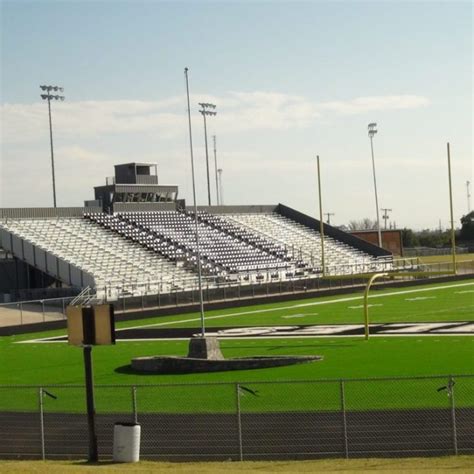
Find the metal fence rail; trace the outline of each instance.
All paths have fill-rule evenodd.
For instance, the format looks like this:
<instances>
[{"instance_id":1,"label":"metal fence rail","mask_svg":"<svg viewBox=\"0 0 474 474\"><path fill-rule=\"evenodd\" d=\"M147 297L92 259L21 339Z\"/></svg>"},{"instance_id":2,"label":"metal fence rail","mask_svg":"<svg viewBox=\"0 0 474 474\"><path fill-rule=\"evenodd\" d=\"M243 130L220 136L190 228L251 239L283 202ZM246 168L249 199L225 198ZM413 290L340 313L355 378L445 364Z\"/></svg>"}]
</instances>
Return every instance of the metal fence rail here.
<instances>
[{"instance_id":1,"label":"metal fence rail","mask_svg":"<svg viewBox=\"0 0 474 474\"><path fill-rule=\"evenodd\" d=\"M367 276L346 275L338 277L305 279L301 278L274 282L269 284L255 283L243 285L239 283L225 282L218 285L210 284L209 280L204 279L203 288L204 303L233 301L261 297L268 297L291 294L298 295L314 291L350 288L360 288L367 283ZM65 309L75 297L69 297L0 303L0 326L13 326L66 319ZM166 308L172 308L199 303L199 291L197 285L186 291L178 290L167 293L148 292L144 289L134 289L135 296L120 297L113 301L116 312ZM431 279L439 278L439 274L444 272L448 273L452 268L452 262L426 265L418 265L414 260L409 262L410 267L415 267L420 271L428 271L433 272L433 276L397 276L396 282L413 282L417 280L426 283ZM458 275L474 275L474 260L457 263ZM377 282L380 286L393 282L389 276ZM403 262L396 264L396 268L405 268Z\"/></svg>"},{"instance_id":2,"label":"metal fence rail","mask_svg":"<svg viewBox=\"0 0 474 474\"><path fill-rule=\"evenodd\" d=\"M135 421L142 426L141 453L142 459L179 460L208 460L307 459L329 457L393 457L453 454L474 454L474 375L442 376L430 377L264 382L96 386L97 433L101 460L112 456L114 422ZM87 427L84 386L0 386L0 458L85 458L88 452Z\"/></svg>"}]
</instances>

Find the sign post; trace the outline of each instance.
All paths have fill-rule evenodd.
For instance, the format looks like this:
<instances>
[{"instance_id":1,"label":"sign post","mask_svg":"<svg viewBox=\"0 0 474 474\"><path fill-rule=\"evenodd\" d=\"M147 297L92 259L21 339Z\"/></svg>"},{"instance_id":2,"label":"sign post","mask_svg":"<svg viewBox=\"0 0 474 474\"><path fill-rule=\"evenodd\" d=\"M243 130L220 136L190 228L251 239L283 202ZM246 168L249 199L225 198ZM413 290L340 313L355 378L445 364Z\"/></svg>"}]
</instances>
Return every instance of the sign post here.
<instances>
[{"instance_id":1,"label":"sign post","mask_svg":"<svg viewBox=\"0 0 474 474\"><path fill-rule=\"evenodd\" d=\"M95 422L95 409L93 375L92 352L93 345L108 345L115 344L114 309L112 305L104 304L105 305L87 306L68 306L66 310L68 325L68 340L69 344L78 346L83 348L83 354L85 374L87 417L89 440L89 445L88 462L98 462L98 447Z\"/></svg>"}]
</instances>

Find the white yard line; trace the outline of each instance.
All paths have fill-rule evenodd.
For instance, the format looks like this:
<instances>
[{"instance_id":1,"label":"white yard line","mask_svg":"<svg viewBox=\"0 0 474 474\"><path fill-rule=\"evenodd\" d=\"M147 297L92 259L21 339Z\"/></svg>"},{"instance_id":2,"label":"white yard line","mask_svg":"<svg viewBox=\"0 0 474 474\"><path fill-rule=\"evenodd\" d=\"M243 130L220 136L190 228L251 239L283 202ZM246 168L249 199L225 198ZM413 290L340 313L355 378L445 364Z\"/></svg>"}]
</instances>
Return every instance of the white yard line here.
<instances>
[{"instance_id":1,"label":"white yard line","mask_svg":"<svg viewBox=\"0 0 474 474\"><path fill-rule=\"evenodd\" d=\"M206 320L222 319L244 315L254 314L287 310L304 307L332 304L343 302L362 300L363 296L357 296L355 297L348 297L325 301L317 301L309 303L302 303L289 306L265 309L239 312L213 316L206 316ZM426 288L421 288L410 290L405 290L387 293L375 294L369 295L369 298L377 298L421 292L446 289L469 286L474 286L474 282L462 283L445 286L441 286ZM200 317L187 319L176 321L172 321L160 323L155 323L117 329L116 331L154 327L173 325L200 321ZM25 341L21 341L18 343L46 342L51 338L41 339L37 339ZM145 339L139 339L142 341Z\"/></svg>"},{"instance_id":2,"label":"white yard line","mask_svg":"<svg viewBox=\"0 0 474 474\"><path fill-rule=\"evenodd\" d=\"M239 312L213 316L206 316L205 319L208 320L219 319L244 315L254 314L287 310L304 307L339 303L340 302L344 302L355 301L363 299L363 296L358 296L354 297L348 297L325 301L319 301L308 303L302 303L289 306L266 309ZM399 295L445 289L468 286L473 286L474 283L462 283L446 286L442 286L427 288L423 288L412 290L406 290L387 293L369 295L369 298L375 298L386 297L394 295ZM161 323L156 323L145 325L129 327L123 329L135 329L141 328L180 324L190 322L200 321L200 317L195 318ZM117 329L118 332L122 329Z\"/></svg>"}]
</instances>

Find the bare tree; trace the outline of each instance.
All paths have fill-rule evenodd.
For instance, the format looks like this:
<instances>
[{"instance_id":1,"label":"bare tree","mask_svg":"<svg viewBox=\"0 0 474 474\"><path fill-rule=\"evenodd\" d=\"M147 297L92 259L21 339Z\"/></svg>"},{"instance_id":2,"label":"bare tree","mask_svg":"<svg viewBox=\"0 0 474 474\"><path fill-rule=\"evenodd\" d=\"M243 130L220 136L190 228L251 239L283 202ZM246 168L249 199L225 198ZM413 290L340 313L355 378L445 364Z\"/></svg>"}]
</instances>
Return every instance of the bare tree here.
<instances>
[{"instance_id":1,"label":"bare tree","mask_svg":"<svg viewBox=\"0 0 474 474\"><path fill-rule=\"evenodd\" d=\"M348 227L350 231L363 230L375 230L377 227L376 221L369 218L364 218L361 220L353 220L349 222Z\"/></svg>"}]
</instances>

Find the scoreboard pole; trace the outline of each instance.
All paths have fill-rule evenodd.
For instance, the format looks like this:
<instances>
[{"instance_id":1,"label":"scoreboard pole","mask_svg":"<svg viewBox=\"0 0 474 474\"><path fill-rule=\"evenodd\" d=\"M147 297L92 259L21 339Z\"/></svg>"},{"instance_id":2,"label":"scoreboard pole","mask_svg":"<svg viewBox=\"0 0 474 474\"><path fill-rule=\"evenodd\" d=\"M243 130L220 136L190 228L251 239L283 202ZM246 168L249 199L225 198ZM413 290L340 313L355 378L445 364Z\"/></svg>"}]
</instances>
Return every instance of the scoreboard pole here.
<instances>
[{"instance_id":1,"label":"scoreboard pole","mask_svg":"<svg viewBox=\"0 0 474 474\"><path fill-rule=\"evenodd\" d=\"M83 350L85 373L86 394L87 416L89 439L89 449L88 462L98 462L98 450L95 420L95 410L94 391L93 378L92 355L92 345L84 345Z\"/></svg>"}]
</instances>

